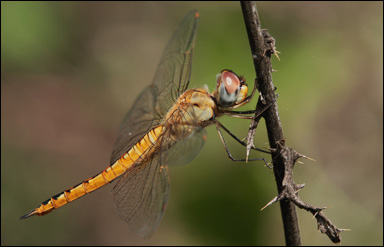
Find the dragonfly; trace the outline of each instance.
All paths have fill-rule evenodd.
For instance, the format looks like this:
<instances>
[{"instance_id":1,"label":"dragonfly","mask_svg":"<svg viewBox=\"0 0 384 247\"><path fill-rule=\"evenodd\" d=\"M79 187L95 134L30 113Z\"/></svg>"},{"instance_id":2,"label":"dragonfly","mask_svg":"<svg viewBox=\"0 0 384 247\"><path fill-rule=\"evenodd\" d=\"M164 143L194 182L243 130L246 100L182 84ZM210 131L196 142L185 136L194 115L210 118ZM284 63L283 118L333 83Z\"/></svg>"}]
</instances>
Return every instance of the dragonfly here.
<instances>
[{"instance_id":1,"label":"dragonfly","mask_svg":"<svg viewBox=\"0 0 384 247\"><path fill-rule=\"evenodd\" d=\"M248 115L256 111L236 112L232 110L248 103L252 99L256 86L248 96L248 87L243 77L239 77L232 70L223 70L217 75L216 84L216 91L209 93L207 87L188 89L191 72L192 57L199 21L199 13L194 10L185 17L171 38L164 50L152 84L143 90L124 119L120 127L119 134L112 153L109 166L101 172L77 185L63 191L43 202L39 206L20 218L25 219L35 215L43 216L100 188L119 178L112 191L116 209L121 219L127 222L132 231L143 238L150 238L158 227L165 211L170 192L168 169L168 165L177 164L187 164L195 158L203 147L206 137L205 127L215 124L229 158L236 161L244 159L235 159L229 152L220 129L224 130L243 145L247 145L234 135L216 119L223 115L248 119L254 117ZM266 164L265 158L257 158L248 160L263 160ZM261 149L253 148L263 152L269 153Z\"/></svg>"}]
</instances>

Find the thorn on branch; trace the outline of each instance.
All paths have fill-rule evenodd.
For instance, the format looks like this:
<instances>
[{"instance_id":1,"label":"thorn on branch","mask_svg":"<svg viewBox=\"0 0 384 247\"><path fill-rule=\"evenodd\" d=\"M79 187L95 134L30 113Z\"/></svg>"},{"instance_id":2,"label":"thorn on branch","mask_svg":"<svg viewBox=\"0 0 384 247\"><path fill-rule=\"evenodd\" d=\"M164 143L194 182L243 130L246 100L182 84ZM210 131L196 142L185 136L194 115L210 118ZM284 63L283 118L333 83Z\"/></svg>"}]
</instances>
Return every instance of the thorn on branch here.
<instances>
[{"instance_id":1,"label":"thorn on branch","mask_svg":"<svg viewBox=\"0 0 384 247\"><path fill-rule=\"evenodd\" d=\"M291 148L285 147L285 139L283 139L283 134L277 106L271 108L262 115L266 122L269 141L271 147L273 167L279 195L272 199L262 210L278 201L285 200L291 201L292 203L281 203L282 216L287 245L301 245L300 234L295 207L291 204L295 204L298 207L306 210L313 214L318 223L318 229L325 234L335 243L339 243L341 240L339 233L346 229L340 229L335 226L328 220L323 212L323 208L311 206L300 199L298 193L304 186L304 184L295 184L293 178L293 168L295 163L301 158L312 159L295 151ZM255 110L259 109L259 104L265 103L276 98L275 89L277 88L273 85L271 72L275 71L272 69L271 58L273 54L280 60L275 46L276 42L266 29L262 30L255 1L242 1L241 4L254 64L255 70L258 80L256 85L261 97L259 99ZM247 155L249 154L249 150L252 146L256 128L260 118L255 116L249 128L247 139Z\"/></svg>"},{"instance_id":2,"label":"thorn on branch","mask_svg":"<svg viewBox=\"0 0 384 247\"><path fill-rule=\"evenodd\" d=\"M285 166L285 170L282 187L282 191L265 206L262 209L262 210L276 202L285 199L290 201L295 204L298 208L303 209L313 214L313 216L317 221L317 226L321 233L325 234L329 237L332 242L337 243L341 242L340 232L347 230L338 228L329 220L322 211L328 207L316 207L302 201L298 194L298 193L306 184L295 184L293 178L293 169L295 162L297 162L299 158L304 158L315 161L315 160L304 155L299 153L291 148L284 146L285 142L285 138L279 142L277 142L277 149L275 150L269 149L276 154L274 155L275 159L277 156L281 157L284 161Z\"/></svg>"},{"instance_id":3,"label":"thorn on branch","mask_svg":"<svg viewBox=\"0 0 384 247\"><path fill-rule=\"evenodd\" d=\"M278 54L280 54L280 52L276 50L275 43L276 45L276 40L268 33L267 29L262 29L262 33L264 40L266 49L265 50L263 56L266 54L269 56L271 56L273 53L280 62L280 60Z\"/></svg>"}]
</instances>

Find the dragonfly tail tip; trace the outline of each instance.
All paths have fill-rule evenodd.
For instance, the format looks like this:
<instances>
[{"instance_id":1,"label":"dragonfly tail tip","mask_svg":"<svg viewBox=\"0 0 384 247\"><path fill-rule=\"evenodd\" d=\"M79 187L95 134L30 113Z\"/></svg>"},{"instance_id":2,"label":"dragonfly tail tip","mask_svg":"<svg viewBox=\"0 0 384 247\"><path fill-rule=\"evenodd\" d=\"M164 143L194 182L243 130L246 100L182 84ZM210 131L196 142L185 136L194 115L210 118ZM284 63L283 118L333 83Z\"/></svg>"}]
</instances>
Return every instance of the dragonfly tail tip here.
<instances>
[{"instance_id":1,"label":"dragonfly tail tip","mask_svg":"<svg viewBox=\"0 0 384 247\"><path fill-rule=\"evenodd\" d=\"M28 213L24 215L19 218L21 220L28 218L36 214L38 212L35 210L33 210Z\"/></svg>"}]
</instances>

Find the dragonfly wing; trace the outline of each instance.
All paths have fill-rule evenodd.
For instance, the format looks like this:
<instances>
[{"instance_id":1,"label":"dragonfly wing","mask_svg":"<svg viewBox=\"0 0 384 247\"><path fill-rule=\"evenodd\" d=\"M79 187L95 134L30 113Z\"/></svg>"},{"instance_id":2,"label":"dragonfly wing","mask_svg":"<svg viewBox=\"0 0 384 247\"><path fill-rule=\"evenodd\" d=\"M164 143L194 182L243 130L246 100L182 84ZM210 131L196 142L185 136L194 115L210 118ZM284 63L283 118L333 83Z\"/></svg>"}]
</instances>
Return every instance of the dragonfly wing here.
<instances>
[{"instance_id":1,"label":"dragonfly wing","mask_svg":"<svg viewBox=\"0 0 384 247\"><path fill-rule=\"evenodd\" d=\"M145 135L153 127L158 124L158 121L156 120L154 111L155 107L155 98L150 87L148 87L141 93L128 113L122 123L119 131L118 138L115 144L114 149L112 153L110 162L113 164Z\"/></svg>"},{"instance_id":2,"label":"dragonfly wing","mask_svg":"<svg viewBox=\"0 0 384 247\"><path fill-rule=\"evenodd\" d=\"M164 50L153 81L152 85L145 89L135 102L122 123L119 131L118 138L111 156L111 164L115 162L153 127L159 124L172 105L175 103L180 94L184 92L188 86L191 70L191 65L194 43L196 38L198 22L198 11L191 11L183 20L175 32Z\"/></svg>"},{"instance_id":3,"label":"dragonfly wing","mask_svg":"<svg viewBox=\"0 0 384 247\"><path fill-rule=\"evenodd\" d=\"M148 150L149 154L154 151L153 157L146 157L142 156L136 161L134 166L127 171L120 179L113 189L113 193L116 209L120 217L127 222L131 230L143 238L149 238L156 230L159 225L165 211L169 195L169 183L168 168L167 164L185 164L190 162L200 151L204 143L206 134L205 129L199 126L181 126L176 134L180 137L176 141L170 136L176 132L168 125L160 138L159 136L160 143L156 146L150 147L157 150ZM161 150L161 153L156 151Z\"/></svg>"},{"instance_id":4,"label":"dragonfly wing","mask_svg":"<svg viewBox=\"0 0 384 247\"><path fill-rule=\"evenodd\" d=\"M169 182L167 166L165 165L161 165L161 159L159 155L154 158L145 160L134 167L122 177L113 189L113 193L116 209L120 217L127 222L131 230L143 238L149 238L156 230L163 216L169 195Z\"/></svg>"},{"instance_id":5,"label":"dragonfly wing","mask_svg":"<svg viewBox=\"0 0 384 247\"><path fill-rule=\"evenodd\" d=\"M185 165L191 162L200 152L205 143L207 133L205 129L199 126L184 126L184 130L179 130L178 135L180 139L170 147L167 151L167 161L168 165ZM183 131L185 133L179 133Z\"/></svg>"},{"instance_id":6,"label":"dragonfly wing","mask_svg":"<svg viewBox=\"0 0 384 247\"><path fill-rule=\"evenodd\" d=\"M188 86L191 73L192 55L197 32L199 16L198 12L195 10L188 13L176 30L164 50L161 59L154 77L152 88L155 95L157 95L157 104L159 112L159 115L164 116L180 95L185 91Z\"/></svg>"}]
</instances>

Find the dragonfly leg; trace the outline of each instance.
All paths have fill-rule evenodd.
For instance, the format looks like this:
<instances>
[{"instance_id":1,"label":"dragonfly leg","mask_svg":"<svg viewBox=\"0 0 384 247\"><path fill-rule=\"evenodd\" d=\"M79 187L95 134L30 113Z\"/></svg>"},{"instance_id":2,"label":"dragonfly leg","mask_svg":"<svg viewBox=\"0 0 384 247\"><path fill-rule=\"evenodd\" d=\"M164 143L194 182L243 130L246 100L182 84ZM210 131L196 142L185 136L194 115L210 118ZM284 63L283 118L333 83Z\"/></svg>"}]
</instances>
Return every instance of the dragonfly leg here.
<instances>
[{"instance_id":1,"label":"dragonfly leg","mask_svg":"<svg viewBox=\"0 0 384 247\"><path fill-rule=\"evenodd\" d=\"M269 164L266 160L265 158L256 158L245 160L247 159L237 159L233 157L228 148L226 144L222 134L220 130L220 126L222 128L229 134L237 141L241 144L245 146L246 146L246 143L243 142L233 134L220 123L221 122L216 121L215 124L216 127L220 138L223 144L229 158L233 161L264 161L265 165L269 168L271 168ZM261 152L268 153L267 151L252 147L252 149L256 150Z\"/></svg>"},{"instance_id":2,"label":"dragonfly leg","mask_svg":"<svg viewBox=\"0 0 384 247\"><path fill-rule=\"evenodd\" d=\"M223 114L226 115L233 117L244 119L254 119L260 117L263 112L267 110L270 106L275 103L277 96L273 101L260 110L255 109L257 110L243 111L223 111ZM256 115L252 116L246 116L246 114L254 114ZM258 106L257 108L259 108ZM254 113L258 113L256 114Z\"/></svg>"},{"instance_id":3,"label":"dragonfly leg","mask_svg":"<svg viewBox=\"0 0 384 247\"><path fill-rule=\"evenodd\" d=\"M231 132L224 126L219 122L217 120L215 123L218 128L217 128L220 133L221 134L218 134L222 136L221 132L219 128L221 128L226 132L234 139L242 145L245 146L247 146L247 143L246 143L241 140ZM257 148L253 147L251 147L251 149L256 150L260 152L267 153L267 154L271 154L271 153L262 149Z\"/></svg>"}]
</instances>

